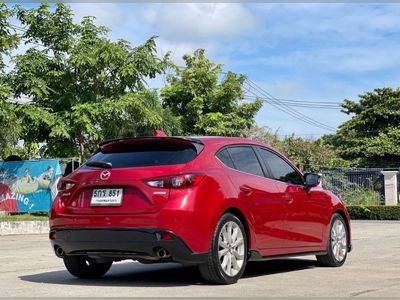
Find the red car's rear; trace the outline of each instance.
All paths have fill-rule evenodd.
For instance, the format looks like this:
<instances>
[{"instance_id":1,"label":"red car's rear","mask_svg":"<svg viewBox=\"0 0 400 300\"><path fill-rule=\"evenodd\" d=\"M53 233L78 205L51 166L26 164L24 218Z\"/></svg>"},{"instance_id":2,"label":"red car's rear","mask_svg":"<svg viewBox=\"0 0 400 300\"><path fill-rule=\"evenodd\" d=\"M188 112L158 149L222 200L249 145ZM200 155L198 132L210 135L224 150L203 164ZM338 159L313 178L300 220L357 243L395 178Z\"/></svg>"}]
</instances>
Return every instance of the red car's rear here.
<instances>
[{"instance_id":1,"label":"red car's rear","mask_svg":"<svg viewBox=\"0 0 400 300\"><path fill-rule=\"evenodd\" d=\"M197 262L204 258L200 255L196 255L192 249L198 247L195 241L190 248L179 234L190 236L187 228L192 221L187 222L187 227L182 224L191 215L189 204L183 206L182 197L186 197L186 201L193 198L197 188L206 177L193 162L203 150L204 146L199 140L178 138L150 138L115 140L100 144L99 150L86 164L59 183L59 194L53 205L50 220L51 228L50 237L57 255L62 256L83 255L95 258L127 258L149 260L171 259L184 262Z\"/></svg>"}]
</instances>

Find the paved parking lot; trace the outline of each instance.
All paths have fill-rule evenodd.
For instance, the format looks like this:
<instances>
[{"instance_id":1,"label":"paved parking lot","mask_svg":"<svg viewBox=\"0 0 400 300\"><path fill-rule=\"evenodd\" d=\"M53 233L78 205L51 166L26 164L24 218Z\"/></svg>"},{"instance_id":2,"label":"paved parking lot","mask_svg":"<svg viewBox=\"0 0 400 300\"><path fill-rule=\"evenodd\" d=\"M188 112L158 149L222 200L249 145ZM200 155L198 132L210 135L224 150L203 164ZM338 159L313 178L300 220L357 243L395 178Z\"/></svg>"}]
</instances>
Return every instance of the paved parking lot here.
<instances>
[{"instance_id":1,"label":"paved parking lot","mask_svg":"<svg viewBox=\"0 0 400 300\"><path fill-rule=\"evenodd\" d=\"M314 257L268 261L249 264L243 278L236 285L224 286L204 285L195 269L174 264L144 265L134 262L123 262L115 264L105 278L94 280L83 280L74 278L65 271L62 261L53 255L46 235L0 236L0 296L226 296L396 296L400 296L400 222L360 222L353 222L354 249L344 266L340 268L321 268L316 266Z\"/></svg>"}]
</instances>

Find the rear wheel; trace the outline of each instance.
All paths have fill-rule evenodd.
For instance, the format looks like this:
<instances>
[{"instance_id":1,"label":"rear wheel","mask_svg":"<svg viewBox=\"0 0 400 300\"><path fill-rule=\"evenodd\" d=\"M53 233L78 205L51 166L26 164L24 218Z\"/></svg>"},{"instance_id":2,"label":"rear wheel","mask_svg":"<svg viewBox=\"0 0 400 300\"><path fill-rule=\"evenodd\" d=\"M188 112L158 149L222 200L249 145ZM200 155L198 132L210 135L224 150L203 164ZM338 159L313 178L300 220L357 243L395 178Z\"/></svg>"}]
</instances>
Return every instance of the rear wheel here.
<instances>
[{"instance_id":1,"label":"rear wheel","mask_svg":"<svg viewBox=\"0 0 400 300\"><path fill-rule=\"evenodd\" d=\"M327 253L326 255L321 255L317 256L317 260L319 264L323 266L334 267L338 267L344 264L347 257L348 247L348 230L345 222L342 216L338 214L335 214L332 219L329 234L329 239Z\"/></svg>"},{"instance_id":2,"label":"rear wheel","mask_svg":"<svg viewBox=\"0 0 400 300\"><path fill-rule=\"evenodd\" d=\"M214 233L208 257L207 262L199 266L200 273L204 279L210 282L220 284L229 284L236 283L243 273L247 262L247 239L246 232L242 223L237 217L227 212L220 220Z\"/></svg>"},{"instance_id":3,"label":"rear wheel","mask_svg":"<svg viewBox=\"0 0 400 300\"><path fill-rule=\"evenodd\" d=\"M64 259L64 264L68 271L74 276L80 278L99 278L105 275L109 270L111 268L112 262L101 263L97 263L87 257L83 256L64 256L63 261Z\"/></svg>"}]
</instances>

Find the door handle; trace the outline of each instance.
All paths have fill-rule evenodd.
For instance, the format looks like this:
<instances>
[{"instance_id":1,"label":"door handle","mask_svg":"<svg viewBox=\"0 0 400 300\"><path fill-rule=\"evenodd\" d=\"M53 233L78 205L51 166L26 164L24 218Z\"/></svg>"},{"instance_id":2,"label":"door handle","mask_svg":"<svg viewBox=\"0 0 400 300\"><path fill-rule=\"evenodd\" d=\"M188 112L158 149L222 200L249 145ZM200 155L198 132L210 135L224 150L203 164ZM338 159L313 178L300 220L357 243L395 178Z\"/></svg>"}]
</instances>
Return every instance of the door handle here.
<instances>
[{"instance_id":1,"label":"door handle","mask_svg":"<svg viewBox=\"0 0 400 300\"><path fill-rule=\"evenodd\" d=\"M251 194L252 193L252 189L250 187L246 186L240 186L240 190L247 195Z\"/></svg>"},{"instance_id":2,"label":"door handle","mask_svg":"<svg viewBox=\"0 0 400 300\"><path fill-rule=\"evenodd\" d=\"M287 203L291 203L293 200L292 196L288 194L285 194L283 197L283 198Z\"/></svg>"}]
</instances>

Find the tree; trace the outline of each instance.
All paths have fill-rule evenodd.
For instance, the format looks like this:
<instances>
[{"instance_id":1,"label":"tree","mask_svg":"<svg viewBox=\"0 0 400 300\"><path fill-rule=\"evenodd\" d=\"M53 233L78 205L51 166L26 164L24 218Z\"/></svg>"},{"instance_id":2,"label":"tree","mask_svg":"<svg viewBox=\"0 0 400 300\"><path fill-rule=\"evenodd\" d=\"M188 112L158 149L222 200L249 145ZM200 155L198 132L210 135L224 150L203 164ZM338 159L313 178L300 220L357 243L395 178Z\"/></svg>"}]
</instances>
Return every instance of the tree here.
<instances>
[{"instance_id":1,"label":"tree","mask_svg":"<svg viewBox=\"0 0 400 300\"><path fill-rule=\"evenodd\" d=\"M222 69L221 65L216 65L205 57L204 50L200 49L195 52L193 56L187 55L182 56L187 67L183 68L176 67L175 74L167 77L168 85L161 90L161 94L163 101L163 107L171 109L173 113L180 117L183 133L189 135L203 135L244 136L246 129L249 129L254 123L254 118L256 114L262 106L262 102L259 99L252 103L240 103L240 99L244 97L242 86L246 78L242 75L237 75L231 71L224 75L219 84L219 78Z\"/></svg>"},{"instance_id":2,"label":"tree","mask_svg":"<svg viewBox=\"0 0 400 300\"><path fill-rule=\"evenodd\" d=\"M352 160L360 166L367 167L394 167L398 168L400 165L400 88L395 89L389 88L382 88L360 95L358 102L347 100L342 104L343 110L346 114L352 115L351 119L343 123L335 135L324 137L324 139L336 148L341 157L347 160Z\"/></svg>"},{"instance_id":3,"label":"tree","mask_svg":"<svg viewBox=\"0 0 400 300\"><path fill-rule=\"evenodd\" d=\"M9 20L13 13L4 3L0 3L0 157L3 155L5 150L13 145L17 143L20 130L20 126L18 120L19 119L15 116L14 105L8 101L12 97L11 88L8 83L6 73L4 72L5 66L3 55L10 55L12 50L18 45L18 36L10 28Z\"/></svg>"},{"instance_id":4,"label":"tree","mask_svg":"<svg viewBox=\"0 0 400 300\"><path fill-rule=\"evenodd\" d=\"M351 163L340 158L338 154L331 145L326 144L322 139L306 139L292 135L285 136L283 139L278 139L278 132L272 133L270 129L266 127L260 127L254 126L248 132L247 137L260 141L270 145L285 155L302 171L315 172L320 172L328 169L345 168L351 167Z\"/></svg>"},{"instance_id":5,"label":"tree","mask_svg":"<svg viewBox=\"0 0 400 300\"><path fill-rule=\"evenodd\" d=\"M155 92L147 89L146 80L163 73L169 62L168 55L160 59L157 55L155 41L156 37L152 37L142 45L135 47L125 40L112 41L107 37L108 29L102 26L97 26L93 23L94 17L84 17L79 24L73 22L73 15L70 7L57 3L55 10L51 10L48 4L43 4L38 8L28 9L17 7L17 16L25 29L21 39L34 46L14 58L15 68L11 74L13 90L17 96L26 95L33 99L31 105L19 105L17 111L25 125L22 137L26 143L42 142L46 144L42 155L57 157L69 157L79 155L83 158L93 151L99 141L104 139L148 133L157 128L170 132L177 130L177 121L168 110L163 110Z\"/></svg>"},{"instance_id":6,"label":"tree","mask_svg":"<svg viewBox=\"0 0 400 300\"><path fill-rule=\"evenodd\" d=\"M347 168L352 167L351 162L343 160L331 145L326 144L322 139L306 139L292 135L286 137L282 142L280 150L294 162L299 169L309 172L321 172L328 169Z\"/></svg>"},{"instance_id":7,"label":"tree","mask_svg":"<svg viewBox=\"0 0 400 300\"><path fill-rule=\"evenodd\" d=\"M278 130L274 132L268 127L266 126L260 127L256 125L253 125L250 129L246 131L246 137L255 140L269 145L277 149L281 149L281 146L282 142L279 138L278 134Z\"/></svg>"}]
</instances>

